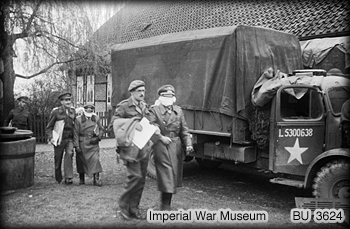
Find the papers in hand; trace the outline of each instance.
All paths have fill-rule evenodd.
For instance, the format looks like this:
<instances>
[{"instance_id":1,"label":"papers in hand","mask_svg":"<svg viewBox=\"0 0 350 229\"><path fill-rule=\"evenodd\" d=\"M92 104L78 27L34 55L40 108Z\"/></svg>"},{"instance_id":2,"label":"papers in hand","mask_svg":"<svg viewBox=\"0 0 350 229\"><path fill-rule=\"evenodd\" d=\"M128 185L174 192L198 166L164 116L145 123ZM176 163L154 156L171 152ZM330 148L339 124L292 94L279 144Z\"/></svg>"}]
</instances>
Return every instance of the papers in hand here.
<instances>
[{"instance_id":1,"label":"papers in hand","mask_svg":"<svg viewBox=\"0 0 350 229\"><path fill-rule=\"evenodd\" d=\"M148 119L144 117L143 117L140 122L141 127L142 125L142 129L141 131L135 130L132 142L141 150L146 144L150 139L155 132L157 128L153 125L150 124Z\"/></svg>"},{"instance_id":2,"label":"papers in hand","mask_svg":"<svg viewBox=\"0 0 350 229\"><path fill-rule=\"evenodd\" d=\"M52 132L52 139L51 143L55 146L60 145L62 138L63 131L64 127L64 120L59 120L61 121L56 121Z\"/></svg>"}]
</instances>

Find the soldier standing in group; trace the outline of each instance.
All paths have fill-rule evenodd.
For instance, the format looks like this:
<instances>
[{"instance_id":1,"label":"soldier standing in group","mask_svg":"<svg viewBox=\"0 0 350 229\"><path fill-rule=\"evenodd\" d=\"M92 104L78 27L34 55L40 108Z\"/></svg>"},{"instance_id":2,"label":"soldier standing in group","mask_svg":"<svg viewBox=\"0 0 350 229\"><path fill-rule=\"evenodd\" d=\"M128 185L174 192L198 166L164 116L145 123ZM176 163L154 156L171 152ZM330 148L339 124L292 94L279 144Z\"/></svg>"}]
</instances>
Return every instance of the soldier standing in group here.
<instances>
[{"instance_id":1,"label":"soldier standing in group","mask_svg":"<svg viewBox=\"0 0 350 229\"><path fill-rule=\"evenodd\" d=\"M131 145L128 147L118 147L117 152L121 155L127 155L131 152L137 156L132 160L126 159L121 156L121 158L125 163L127 171L127 176L124 191L119 199L120 213L124 219L129 220L133 218L140 219L145 219L145 216L142 215L139 209L140 199L141 199L145 183L148 161L148 151L144 148L140 151L135 145ZM109 126L113 125L114 120L120 121L116 119L131 119L137 117L141 118L150 115L147 106L144 100L145 96L145 83L140 80L135 80L130 83L128 90L131 94L129 98L120 102L117 106L113 117Z\"/></svg>"},{"instance_id":2,"label":"soldier standing in group","mask_svg":"<svg viewBox=\"0 0 350 229\"><path fill-rule=\"evenodd\" d=\"M99 174L102 172L102 168L99 157L100 157L99 152L99 141L101 141L104 132L104 128L102 126L100 122L100 118L93 112L95 108L93 104L86 104L84 107L84 111L82 115L77 117L75 122L74 141L74 145L76 153L76 164L79 175L80 180L79 184L85 184L85 174L93 177L93 185L101 186L102 184Z\"/></svg>"},{"instance_id":3,"label":"soldier standing in group","mask_svg":"<svg viewBox=\"0 0 350 229\"><path fill-rule=\"evenodd\" d=\"M154 143L153 148L158 188L161 193L161 210L171 210L171 204L172 194L175 194L177 187L182 187L183 165L183 161L186 155L184 154L183 144L185 145L187 154L193 151L193 148L191 139L187 124L184 117L182 110L179 106L174 105L175 99L175 88L171 85L164 85L158 89L159 98L158 99L159 105L155 105L150 108L150 115L149 119L151 124L158 126L160 130L160 134L156 132L151 139Z\"/></svg>"},{"instance_id":4,"label":"soldier standing in group","mask_svg":"<svg viewBox=\"0 0 350 229\"><path fill-rule=\"evenodd\" d=\"M59 95L58 98L61 102L61 106L54 108L51 113L48 123L46 127L46 132L49 142L54 145L54 152L55 174L56 182L61 183L62 179L61 165L64 152L65 150L64 161L64 168L65 184L72 184L73 174L73 148L74 128L74 124L76 116L75 108L71 106L71 93L66 92ZM61 136L60 144L55 145L55 140L52 133L56 123L56 122L64 120L64 126L63 131Z\"/></svg>"},{"instance_id":5,"label":"soldier standing in group","mask_svg":"<svg viewBox=\"0 0 350 229\"><path fill-rule=\"evenodd\" d=\"M27 130L31 130L31 115L29 111L26 106L28 101L28 97L26 96L19 96L21 97L17 98L18 103L18 107L15 108L11 110L7 118L4 123L4 126L9 126L11 122L11 126L20 129Z\"/></svg>"}]
</instances>

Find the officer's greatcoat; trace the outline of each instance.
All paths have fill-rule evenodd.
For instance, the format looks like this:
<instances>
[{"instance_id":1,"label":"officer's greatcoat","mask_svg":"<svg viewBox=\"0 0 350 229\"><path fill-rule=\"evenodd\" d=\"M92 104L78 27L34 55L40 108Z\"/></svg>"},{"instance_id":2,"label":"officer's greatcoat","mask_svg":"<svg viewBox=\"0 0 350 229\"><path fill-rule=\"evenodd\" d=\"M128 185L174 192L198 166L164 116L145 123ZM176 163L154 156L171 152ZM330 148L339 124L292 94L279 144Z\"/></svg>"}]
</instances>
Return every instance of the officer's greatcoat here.
<instances>
[{"instance_id":1,"label":"officer's greatcoat","mask_svg":"<svg viewBox=\"0 0 350 229\"><path fill-rule=\"evenodd\" d=\"M99 156L99 146L98 142L93 142L94 144L91 143L91 140L96 138L101 139L103 135L103 128L100 122L100 118L93 114L92 117L88 119L84 114L77 117L75 122L74 141L74 147L79 147L82 152L76 154L77 160L77 169L78 173L84 173L91 176L95 173L99 173L102 172L102 167L100 163Z\"/></svg>"},{"instance_id":2,"label":"officer's greatcoat","mask_svg":"<svg viewBox=\"0 0 350 229\"><path fill-rule=\"evenodd\" d=\"M179 106L173 105L171 113L162 105L161 105L151 107L150 112L150 123L156 125L160 128L161 135L155 134L151 139L155 143L153 147L157 178L158 186L159 191L167 193L176 193L176 187L182 187L183 166L183 162L185 155L183 146L190 146L192 145L188 127L183 114L182 110ZM165 145L160 139L162 134L164 136L170 137L172 141L169 145Z\"/></svg>"}]
</instances>

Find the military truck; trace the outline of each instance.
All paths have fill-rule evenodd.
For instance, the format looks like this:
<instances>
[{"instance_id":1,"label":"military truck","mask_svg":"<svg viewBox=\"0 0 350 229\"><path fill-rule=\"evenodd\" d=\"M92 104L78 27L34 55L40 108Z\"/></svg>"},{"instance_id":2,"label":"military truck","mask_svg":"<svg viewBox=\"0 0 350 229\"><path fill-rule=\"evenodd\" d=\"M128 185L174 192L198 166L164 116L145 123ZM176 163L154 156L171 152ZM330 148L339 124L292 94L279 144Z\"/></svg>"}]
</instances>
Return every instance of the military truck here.
<instances>
[{"instance_id":1,"label":"military truck","mask_svg":"<svg viewBox=\"0 0 350 229\"><path fill-rule=\"evenodd\" d=\"M247 26L224 27L174 33L118 44L112 47L111 61L112 69L112 107L129 96L127 89L130 82L136 79L144 80L146 84L146 100L151 106L157 98L157 89L163 84L172 84L176 90L177 104L182 107L192 136L195 151L185 158L186 162L193 158L202 166L214 168L219 166L224 162L234 162L252 167L270 171L274 176L270 182L306 188L313 188L315 197L340 198L349 198L349 148L342 148L342 135L340 129L340 112L342 104L350 97L350 83L348 78L339 76L326 76L325 70L302 70L300 45L297 37L291 34L266 28ZM155 178L153 155L151 152L148 173Z\"/></svg>"}]
</instances>

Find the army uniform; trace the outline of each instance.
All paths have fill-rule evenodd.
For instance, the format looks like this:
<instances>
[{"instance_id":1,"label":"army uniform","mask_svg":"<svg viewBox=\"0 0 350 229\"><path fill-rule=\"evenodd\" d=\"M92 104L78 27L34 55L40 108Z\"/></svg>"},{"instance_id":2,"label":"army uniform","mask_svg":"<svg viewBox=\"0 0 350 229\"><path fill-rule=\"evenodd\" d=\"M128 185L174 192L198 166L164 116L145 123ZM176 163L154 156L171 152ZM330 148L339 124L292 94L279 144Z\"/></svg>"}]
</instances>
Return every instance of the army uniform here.
<instances>
[{"instance_id":1,"label":"army uniform","mask_svg":"<svg viewBox=\"0 0 350 229\"><path fill-rule=\"evenodd\" d=\"M161 191L161 210L170 210L170 206L172 194L176 193L177 187L182 187L183 167L183 161L186 155L185 156L183 145L188 146L192 148L192 143L188 127L183 114L182 109L176 105L165 106L162 104L150 107L150 123L158 126L160 130L160 134L156 134L151 138L154 143L153 148L156 171L158 190ZM172 95L174 92L174 88L170 85L165 85L158 90L158 94L161 94L163 89L166 90L170 90ZM168 145L165 144L159 139L163 136L169 137L171 141Z\"/></svg>"},{"instance_id":2,"label":"army uniform","mask_svg":"<svg viewBox=\"0 0 350 229\"><path fill-rule=\"evenodd\" d=\"M30 130L32 129L31 126L32 121L31 120L31 115L28 109L27 108L18 106L18 107L11 110L7 118L4 123L4 126L8 126L10 123L11 121L11 126L14 127L18 127L16 128L26 130ZM17 99L18 101L22 101L22 100L26 101L27 99L27 97L23 96Z\"/></svg>"},{"instance_id":3,"label":"army uniform","mask_svg":"<svg viewBox=\"0 0 350 229\"><path fill-rule=\"evenodd\" d=\"M27 130L31 130L31 115L27 108L23 108L18 107L16 108L11 110L8 117L5 121L4 125L7 126L8 126L11 121L11 127L16 127L19 129Z\"/></svg>"},{"instance_id":4,"label":"army uniform","mask_svg":"<svg viewBox=\"0 0 350 229\"><path fill-rule=\"evenodd\" d=\"M61 167L63 155L65 150L64 161L64 174L67 184L73 183L71 181L73 178L73 152L74 124L76 117L75 107L66 108L63 104L62 106L54 108L51 113L48 123L46 127L46 133L49 140L53 139L52 138L52 131L57 121L64 120L64 126L61 143L54 147L55 176L57 182L61 184L62 178L62 174ZM69 93L60 94L59 98L64 96Z\"/></svg>"},{"instance_id":5,"label":"army uniform","mask_svg":"<svg viewBox=\"0 0 350 229\"><path fill-rule=\"evenodd\" d=\"M125 219L136 218L143 219L139 211L139 206L145 184L148 161L148 155L144 155L137 161L125 161L125 164L127 172L127 176L125 184L124 191L120 197L119 201L119 205L121 210L121 214ZM147 105L144 101L140 101L137 105L137 101L131 97L127 99L122 101L118 104L113 117L110 125L113 125L114 120L121 118L125 119L130 119L136 117L142 118L143 117L147 117L149 113ZM144 86L144 81L136 80L130 83L129 89L130 93L132 91L139 87ZM143 150L139 150L139 154L142 154ZM123 148L119 150L128 150ZM137 147L133 145L129 147Z\"/></svg>"}]
</instances>

